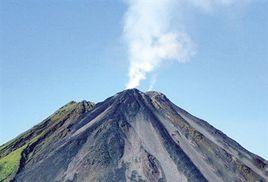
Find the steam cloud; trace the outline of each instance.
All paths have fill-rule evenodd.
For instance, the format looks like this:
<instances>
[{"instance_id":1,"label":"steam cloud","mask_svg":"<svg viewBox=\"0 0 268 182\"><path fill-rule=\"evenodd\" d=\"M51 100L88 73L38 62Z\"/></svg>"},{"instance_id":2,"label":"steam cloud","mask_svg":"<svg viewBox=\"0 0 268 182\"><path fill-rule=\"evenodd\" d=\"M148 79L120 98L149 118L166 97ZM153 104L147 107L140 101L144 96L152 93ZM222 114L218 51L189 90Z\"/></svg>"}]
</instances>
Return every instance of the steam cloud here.
<instances>
[{"instance_id":1,"label":"steam cloud","mask_svg":"<svg viewBox=\"0 0 268 182\"><path fill-rule=\"evenodd\" d=\"M171 30L170 22L172 15L172 10L175 5L179 11L182 5L187 3L191 5L207 11L209 11L214 7L220 5L229 5L235 1L233 0L163 0L126 0L128 7L128 9L125 15L124 30L124 37L128 45L128 50L130 65L128 76L129 76L129 80L125 88L134 88L139 86L142 80L146 79L147 74L156 69L162 62L170 61L187 62L195 53L195 45L187 33L182 31L175 31Z\"/></svg>"},{"instance_id":2,"label":"steam cloud","mask_svg":"<svg viewBox=\"0 0 268 182\"><path fill-rule=\"evenodd\" d=\"M124 33L128 44L130 65L129 74L129 81L126 86L126 88L133 88L139 86L141 80L146 79L146 74L152 71L164 61L171 60L176 60L180 62L186 62L194 53L191 40L187 34L182 32L174 32L169 30L170 15L170 11L169 9L173 4L172 0L156 0L152 1L136 0L128 1L129 8L126 14L125 20Z\"/></svg>"}]
</instances>

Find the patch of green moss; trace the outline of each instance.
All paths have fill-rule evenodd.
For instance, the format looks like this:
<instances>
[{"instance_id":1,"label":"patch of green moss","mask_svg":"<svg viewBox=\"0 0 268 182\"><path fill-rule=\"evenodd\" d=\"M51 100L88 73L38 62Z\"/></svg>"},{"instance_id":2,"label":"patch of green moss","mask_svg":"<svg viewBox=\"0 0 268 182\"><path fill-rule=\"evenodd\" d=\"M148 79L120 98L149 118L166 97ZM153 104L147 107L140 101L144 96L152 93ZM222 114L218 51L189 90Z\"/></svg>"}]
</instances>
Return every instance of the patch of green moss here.
<instances>
[{"instance_id":1,"label":"patch of green moss","mask_svg":"<svg viewBox=\"0 0 268 182\"><path fill-rule=\"evenodd\" d=\"M41 137L45 135L46 131L42 131L42 132L34 137L30 140L29 145L35 142Z\"/></svg>"},{"instance_id":2,"label":"patch of green moss","mask_svg":"<svg viewBox=\"0 0 268 182\"><path fill-rule=\"evenodd\" d=\"M43 132L33 138L26 144L21 147L10 153L6 156L0 159L0 182L5 181L9 181L9 178L17 172L19 165L21 157L21 154L24 148L25 150L26 146L30 145L36 141L42 136L46 133L45 132L44 130Z\"/></svg>"},{"instance_id":3,"label":"patch of green moss","mask_svg":"<svg viewBox=\"0 0 268 182\"><path fill-rule=\"evenodd\" d=\"M22 146L9 153L9 154L1 158L0 159L0 182L8 181L13 177L11 176L15 175L19 167L21 156L22 153L25 148L30 145L37 141L40 137L44 136L47 131L45 130L33 137ZM75 102L71 102L61 108L55 113L51 116L51 120L56 121L57 121L67 114L70 111L75 108L76 104ZM21 137L25 137L31 133L27 131L15 139L14 139L6 144L0 146L0 150L5 150L4 148L11 143L17 140L21 139ZM31 153L27 155L32 155L32 153ZM48 138L45 139L48 140Z\"/></svg>"},{"instance_id":4,"label":"patch of green moss","mask_svg":"<svg viewBox=\"0 0 268 182\"><path fill-rule=\"evenodd\" d=\"M6 156L0 159L0 181L8 181L10 177L16 173L18 169L21 157L22 150L27 146L25 145L12 152Z\"/></svg>"},{"instance_id":5,"label":"patch of green moss","mask_svg":"<svg viewBox=\"0 0 268 182\"><path fill-rule=\"evenodd\" d=\"M60 119L67 113L73 109L74 109L74 108L76 105L76 103L72 101L72 102L69 103L64 106L57 111L57 112L52 115L51 120L56 121L58 121Z\"/></svg>"}]
</instances>

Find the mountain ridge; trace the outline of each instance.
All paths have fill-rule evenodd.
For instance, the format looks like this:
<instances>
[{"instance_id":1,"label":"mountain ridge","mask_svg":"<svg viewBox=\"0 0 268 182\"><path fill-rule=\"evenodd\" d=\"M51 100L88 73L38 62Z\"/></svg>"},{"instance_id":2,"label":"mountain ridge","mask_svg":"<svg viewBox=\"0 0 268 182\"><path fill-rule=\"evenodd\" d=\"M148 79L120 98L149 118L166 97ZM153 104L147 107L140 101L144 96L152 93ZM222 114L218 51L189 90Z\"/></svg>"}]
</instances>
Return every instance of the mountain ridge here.
<instances>
[{"instance_id":1,"label":"mountain ridge","mask_svg":"<svg viewBox=\"0 0 268 182\"><path fill-rule=\"evenodd\" d=\"M0 181L29 181L33 179L41 181L114 181L172 181L178 179L182 181L252 181L256 180L263 181L267 180L268 169L266 160L248 151L236 142L205 121L193 116L189 113L175 105L163 93L152 91L144 93L136 89L128 89L108 98L102 102L96 104L87 101L77 102L71 101L42 122L20 136L0 147ZM19 151L20 157L13 166L11 171L4 172L8 163L2 163L7 157ZM45 174L40 174L41 170Z\"/></svg>"}]
</instances>

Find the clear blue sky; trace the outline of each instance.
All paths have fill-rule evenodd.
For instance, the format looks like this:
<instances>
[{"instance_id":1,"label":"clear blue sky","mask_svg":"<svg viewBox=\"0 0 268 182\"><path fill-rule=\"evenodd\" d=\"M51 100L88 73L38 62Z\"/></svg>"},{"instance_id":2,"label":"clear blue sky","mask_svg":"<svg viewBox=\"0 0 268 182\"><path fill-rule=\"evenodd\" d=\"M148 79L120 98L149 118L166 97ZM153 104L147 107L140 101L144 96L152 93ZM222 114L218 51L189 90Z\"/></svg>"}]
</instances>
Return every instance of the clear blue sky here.
<instances>
[{"instance_id":1,"label":"clear blue sky","mask_svg":"<svg viewBox=\"0 0 268 182\"><path fill-rule=\"evenodd\" d=\"M115 1L93 1L79 0L75 1L67 0L56 1L48 0L43 1L29 0L0 0L0 36L0 71L1 75L0 86L0 144L6 142L44 119L61 106L72 100L79 101L83 99L98 102L124 89L127 79L129 63L127 59L126 47L122 41L123 16L127 7L121 0ZM268 2L263 0L250 3L247 7L238 10L234 7L212 13L203 13L199 11L192 11L183 22L187 31L198 46L196 55L187 64L168 63L150 75L157 75L157 80L154 89L165 93L173 102L196 116L206 120L214 126L227 134L249 150L268 159L268 30ZM144 80L139 89L144 91L148 88L149 80Z\"/></svg>"}]
</instances>

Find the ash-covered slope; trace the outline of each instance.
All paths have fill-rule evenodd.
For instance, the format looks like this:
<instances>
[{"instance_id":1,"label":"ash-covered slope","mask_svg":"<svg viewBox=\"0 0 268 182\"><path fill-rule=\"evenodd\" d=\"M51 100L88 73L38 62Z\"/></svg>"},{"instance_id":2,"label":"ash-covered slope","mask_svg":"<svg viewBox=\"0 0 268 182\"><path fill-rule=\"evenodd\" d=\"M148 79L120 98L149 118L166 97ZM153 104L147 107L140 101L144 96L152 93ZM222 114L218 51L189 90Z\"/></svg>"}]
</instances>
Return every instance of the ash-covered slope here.
<instances>
[{"instance_id":1,"label":"ash-covered slope","mask_svg":"<svg viewBox=\"0 0 268 182\"><path fill-rule=\"evenodd\" d=\"M78 103L72 102L60 109L46 120L0 148L0 180L25 181L126 181L235 181L267 181L268 165L266 161L260 157L249 152L227 136L204 121L197 118L171 103L163 94L155 92L142 93L136 89L131 89L119 93L96 105L85 101Z\"/></svg>"}]
</instances>

